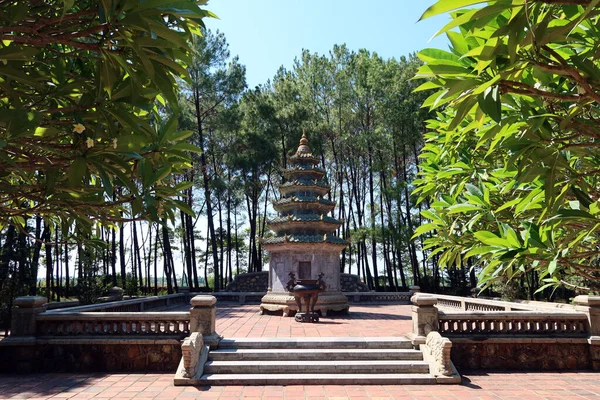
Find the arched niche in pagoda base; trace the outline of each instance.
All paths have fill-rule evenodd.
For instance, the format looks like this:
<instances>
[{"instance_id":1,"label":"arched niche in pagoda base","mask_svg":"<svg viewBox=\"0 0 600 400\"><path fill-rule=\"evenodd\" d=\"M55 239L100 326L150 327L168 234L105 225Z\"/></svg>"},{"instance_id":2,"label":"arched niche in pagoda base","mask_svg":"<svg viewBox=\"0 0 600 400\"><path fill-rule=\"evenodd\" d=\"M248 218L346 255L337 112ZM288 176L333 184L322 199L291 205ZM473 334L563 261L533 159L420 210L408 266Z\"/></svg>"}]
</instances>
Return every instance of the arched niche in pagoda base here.
<instances>
[{"instance_id":1,"label":"arched niche in pagoda base","mask_svg":"<svg viewBox=\"0 0 600 400\"><path fill-rule=\"evenodd\" d=\"M283 171L285 180L279 187L281 198L273 202L273 206L278 213L277 217L267 222L275 236L262 239L262 246L270 254L269 271L269 288L260 305L261 313L268 311L282 311L286 316L298 310L293 294L289 291L291 279L318 279L320 274L327 287L319 296L315 310L326 316L329 311L348 311L349 307L347 299L340 290L340 253L349 243L333 234L343 222L327 215L335 208L335 202L329 200L325 197L330 189L324 170L318 166L320 159L312 154L307 137L304 133L295 154L289 158L289 167Z\"/></svg>"}]
</instances>

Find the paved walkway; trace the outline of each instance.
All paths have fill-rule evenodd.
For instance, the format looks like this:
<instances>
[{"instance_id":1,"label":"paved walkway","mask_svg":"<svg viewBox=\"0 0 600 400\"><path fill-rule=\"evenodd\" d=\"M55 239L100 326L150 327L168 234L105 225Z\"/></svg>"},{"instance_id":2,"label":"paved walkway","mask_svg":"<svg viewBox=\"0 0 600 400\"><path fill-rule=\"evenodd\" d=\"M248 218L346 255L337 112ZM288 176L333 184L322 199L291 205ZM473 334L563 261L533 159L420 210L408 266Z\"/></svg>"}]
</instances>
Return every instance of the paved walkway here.
<instances>
[{"instance_id":1,"label":"paved walkway","mask_svg":"<svg viewBox=\"0 0 600 400\"><path fill-rule=\"evenodd\" d=\"M463 385L412 385L408 386L376 385L328 386L330 385L249 387L237 386L213 387L176 387L172 385L174 373L154 374L64 374L0 375L0 399L136 399L154 399L158 400L183 399L306 400L315 399L452 399L522 400L539 399L600 399L600 374L589 372L550 373L495 373L461 371L463 375ZM257 306L219 307L217 313L217 331L226 337L353 336L401 336L411 330L410 306L352 306L350 315L325 317L317 324L296 324L293 319L277 316L259 315Z\"/></svg>"},{"instance_id":2,"label":"paved walkway","mask_svg":"<svg viewBox=\"0 0 600 400\"><path fill-rule=\"evenodd\" d=\"M351 312L346 315L332 315L320 318L319 322L314 324L306 323L298 323L292 318L283 317L279 315L259 315L257 305L244 305L246 306L227 307L217 308L216 332L227 338L250 337L392 337L403 336L412 330L411 305L387 305L351 306Z\"/></svg>"}]
</instances>

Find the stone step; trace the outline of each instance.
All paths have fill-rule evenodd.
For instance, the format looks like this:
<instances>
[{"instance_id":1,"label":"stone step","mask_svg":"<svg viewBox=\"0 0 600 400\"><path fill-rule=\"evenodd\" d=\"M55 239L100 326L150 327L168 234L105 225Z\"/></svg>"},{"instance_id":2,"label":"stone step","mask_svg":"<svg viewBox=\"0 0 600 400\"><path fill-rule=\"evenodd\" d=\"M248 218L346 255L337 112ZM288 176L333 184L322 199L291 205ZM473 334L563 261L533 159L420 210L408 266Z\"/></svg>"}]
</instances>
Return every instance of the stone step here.
<instances>
[{"instance_id":1,"label":"stone step","mask_svg":"<svg viewBox=\"0 0 600 400\"><path fill-rule=\"evenodd\" d=\"M287 348L304 349L411 349L412 345L410 340L404 337L345 337L341 338L331 337L307 337L305 338L250 338L224 339L219 342L218 349L283 349Z\"/></svg>"},{"instance_id":2,"label":"stone step","mask_svg":"<svg viewBox=\"0 0 600 400\"><path fill-rule=\"evenodd\" d=\"M301 374L309 373L312 374L343 374L347 373L360 374L388 374L409 373L426 374L430 371L428 363L421 361L392 360L386 361L371 360L339 361L316 361L308 360L306 361L209 361L205 364L204 372L208 374Z\"/></svg>"},{"instance_id":3,"label":"stone step","mask_svg":"<svg viewBox=\"0 0 600 400\"><path fill-rule=\"evenodd\" d=\"M209 360L214 361L230 361L243 360L247 361L274 360L288 361L303 360L423 360L422 351L411 349L337 349L333 348L325 349L302 349L293 348L273 349L256 349L230 348L228 349L220 349L214 350L209 353Z\"/></svg>"},{"instance_id":4,"label":"stone step","mask_svg":"<svg viewBox=\"0 0 600 400\"><path fill-rule=\"evenodd\" d=\"M201 378L189 383L200 385L239 385L243 386L258 385L264 386L269 385L327 385L331 384L340 385L357 385L361 384L378 385L431 384L436 384L436 378L428 374L321 374L272 374L249 374L245 375L233 374L205 374Z\"/></svg>"}]
</instances>

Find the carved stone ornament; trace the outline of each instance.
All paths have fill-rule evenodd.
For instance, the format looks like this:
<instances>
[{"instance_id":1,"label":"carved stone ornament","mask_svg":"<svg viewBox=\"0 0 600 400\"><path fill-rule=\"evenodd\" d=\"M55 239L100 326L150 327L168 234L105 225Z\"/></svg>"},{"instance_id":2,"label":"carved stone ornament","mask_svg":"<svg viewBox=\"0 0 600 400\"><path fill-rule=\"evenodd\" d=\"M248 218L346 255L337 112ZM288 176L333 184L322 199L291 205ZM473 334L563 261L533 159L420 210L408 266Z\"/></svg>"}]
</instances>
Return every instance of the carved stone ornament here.
<instances>
[{"instance_id":1,"label":"carved stone ornament","mask_svg":"<svg viewBox=\"0 0 600 400\"><path fill-rule=\"evenodd\" d=\"M198 370L198 364L201 351L204 346L204 342L202 334L198 332L193 332L190 336L185 338L182 344L182 348L183 364L184 368L183 377L190 378L194 377Z\"/></svg>"},{"instance_id":2,"label":"carved stone ornament","mask_svg":"<svg viewBox=\"0 0 600 400\"><path fill-rule=\"evenodd\" d=\"M452 376L453 372L451 365L451 354L452 342L447 338L443 337L437 332L434 331L427 334L426 341L426 347L425 351L427 351L429 356L432 375L436 375Z\"/></svg>"}]
</instances>

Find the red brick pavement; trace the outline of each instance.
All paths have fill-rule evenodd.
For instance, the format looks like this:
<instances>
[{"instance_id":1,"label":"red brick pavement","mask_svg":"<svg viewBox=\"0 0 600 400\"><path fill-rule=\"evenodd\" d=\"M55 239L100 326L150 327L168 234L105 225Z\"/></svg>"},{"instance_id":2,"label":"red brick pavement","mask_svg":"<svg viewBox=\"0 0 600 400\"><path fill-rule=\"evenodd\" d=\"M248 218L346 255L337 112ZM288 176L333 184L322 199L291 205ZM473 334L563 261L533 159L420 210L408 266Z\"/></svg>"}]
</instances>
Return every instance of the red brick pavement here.
<instances>
[{"instance_id":1,"label":"red brick pavement","mask_svg":"<svg viewBox=\"0 0 600 400\"><path fill-rule=\"evenodd\" d=\"M0 376L0 399L134 399L207 399L274 400L279 399L296 400L328 399L332 400L351 399L355 400L380 399L450 399L469 400L473 399L490 400L510 399L515 400L550 399L562 400L579 399L600 399L600 384L599 375L591 372L549 373L475 373L464 373L463 385L409 385L405 386L381 385L359 385L339 386L333 385L252 387L236 386L214 387L176 387L172 385L173 374L39 374L15 376Z\"/></svg>"},{"instance_id":2,"label":"red brick pavement","mask_svg":"<svg viewBox=\"0 0 600 400\"><path fill-rule=\"evenodd\" d=\"M495 373L461 371L463 375L463 385L409 385L405 386L383 385L355 385L339 386L333 385L252 387L236 386L214 387L173 387L173 373L155 374L79 374L57 373L22 375L0 375L0 399L136 399L154 399L158 400L185 399L295 400L329 399L333 400L350 399L457 399L464 400L479 399L483 400L582 399L600 399L600 374L589 372L550 373ZM353 306L349 316L333 316L324 318L317 324L297 324L292 319L276 316L258 315L257 306L219 307L217 313L217 331L226 337L346 336L399 336L409 331L411 324L409 306Z\"/></svg>"},{"instance_id":3,"label":"red brick pavement","mask_svg":"<svg viewBox=\"0 0 600 400\"><path fill-rule=\"evenodd\" d=\"M322 317L318 323L312 324L295 322L294 318L284 317L280 315L260 315L258 305L247 305L231 307L218 307L217 313L216 331L226 338L251 337L383 337L403 336L412 330L412 323L409 305L379 305L351 306L351 312L346 315L331 315L327 317Z\"/></svg>"}]
</instances>

